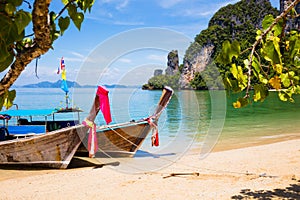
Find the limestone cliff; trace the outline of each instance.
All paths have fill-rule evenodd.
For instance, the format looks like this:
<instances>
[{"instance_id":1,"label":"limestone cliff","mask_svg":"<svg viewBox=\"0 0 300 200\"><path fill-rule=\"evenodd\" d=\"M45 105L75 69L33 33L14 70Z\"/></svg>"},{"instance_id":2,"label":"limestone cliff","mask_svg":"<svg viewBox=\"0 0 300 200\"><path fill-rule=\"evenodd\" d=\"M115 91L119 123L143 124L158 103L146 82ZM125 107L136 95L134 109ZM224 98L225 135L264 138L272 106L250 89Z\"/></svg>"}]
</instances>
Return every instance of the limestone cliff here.
<instances>
[{"instance_id":1,"label":"limestone cliff","mask_svg":"<svg viewBox=\"0 0 300 200\"><path fill-rule=\"evenodd\" d=\"M165 70L165 74L168 75L173 75L177 73L179 68L179 62L178 51L176 50L171 50L173 51L169 52L168 56L167 69Z\"/></svg>"},{"instance_id":2,"label":"limestone cliff","mask_svg":"<svg viewBox=\"0 0 300 200\"><path fill-rule=\"evenodd\" d=\"M185 55L187 56L184 59L183 63L183 67L179 81L180 88L183 89L192 89L190 83L195 77L196 72L202 72L211 61L213 52L214 52L214 45L206 45L202 47L201 47L198 52L194 54L190 54L190 56Z\"/></svg>"}]
</instances>

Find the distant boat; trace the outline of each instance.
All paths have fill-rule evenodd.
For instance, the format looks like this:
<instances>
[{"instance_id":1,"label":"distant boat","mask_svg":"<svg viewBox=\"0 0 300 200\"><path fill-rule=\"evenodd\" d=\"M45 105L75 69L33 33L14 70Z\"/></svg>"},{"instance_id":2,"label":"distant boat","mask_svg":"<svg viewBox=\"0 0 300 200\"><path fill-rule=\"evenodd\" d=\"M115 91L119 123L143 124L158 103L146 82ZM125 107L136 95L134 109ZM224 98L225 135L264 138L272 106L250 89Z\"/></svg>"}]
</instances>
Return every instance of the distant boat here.
<instances>
[{"instance_id":1,"label":"distant boat","mask_svg":"<svg viewBox=\"0 0 300 200\"><path fill-rule=\"evenodd\" d=\"M164 87L162 94L155 111L152 115L144 119L138 121L134 121L111 125L108 125L97 127L96 131L97 133L98 146L98 150L95 156L100 157L104 156L109 157L119 156L122 157L126 156L132 157L140 147L147 136L151 130L153 130L152 139L152 145L158 145L157 124L160 116L162 112L168 104L173 94L173 90L169 87ZM77 151L77 155L87 156L88 136L87 134L81 146Z\"/></svg>"},{"instance_id":2,"label":"distant boat","mask_svg":"<svg viewBox=\"0 0 300 200\"><path fill-rule=\"evenodd\" d=\"M0 112L0 119L2 119L4 124L0 129L0 165L22 165L38 167L57 168L65 169L69 164L81 142L88 130L86 126L79 124L79 120L55 120L55 115L62 113L77 112L78 114L82 110L70 108L66 108L57 110L50 109L40 110L11 110ZM96 95L92 109L86 118L93 122L99 110L99 106L97 106L100 97ZM18 118L18 125L7 125L11 117L15 117ZM44 116L45 120L41 121L35 121L31 119L37 116ZM25 120L24 117L29 117L31 120ZM52 120L46 120L51 115Z\"/></svg>"}]
</instances>

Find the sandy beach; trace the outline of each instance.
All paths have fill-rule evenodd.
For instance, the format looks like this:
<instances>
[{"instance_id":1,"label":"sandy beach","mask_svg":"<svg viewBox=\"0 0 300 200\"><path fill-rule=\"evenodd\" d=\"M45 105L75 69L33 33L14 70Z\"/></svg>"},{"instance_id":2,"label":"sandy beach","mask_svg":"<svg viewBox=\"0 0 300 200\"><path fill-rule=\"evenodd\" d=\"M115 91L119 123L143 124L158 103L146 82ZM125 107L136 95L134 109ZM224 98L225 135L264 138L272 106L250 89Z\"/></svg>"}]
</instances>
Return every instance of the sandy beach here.
<instances>
[{"instance_id":1,"label":"sandy beach","mask_svg":"<svg viewBox=\"0 0 300 200\"><path fill-rule=\"evenodd\" d=\"M14 169L0 169L0 199L114 199L233 199L300 199L300 139L293 139L269 144L215 152L211 153L203 159L199 159L199 153L195 150L191 150L173 164L156 171L133 174L131 173L123 173L118 171L119 164L113 164L108 162L96 165L75 167L65 170L40 170L32 169L28 170Z\"/></svg>"}]
</instances>

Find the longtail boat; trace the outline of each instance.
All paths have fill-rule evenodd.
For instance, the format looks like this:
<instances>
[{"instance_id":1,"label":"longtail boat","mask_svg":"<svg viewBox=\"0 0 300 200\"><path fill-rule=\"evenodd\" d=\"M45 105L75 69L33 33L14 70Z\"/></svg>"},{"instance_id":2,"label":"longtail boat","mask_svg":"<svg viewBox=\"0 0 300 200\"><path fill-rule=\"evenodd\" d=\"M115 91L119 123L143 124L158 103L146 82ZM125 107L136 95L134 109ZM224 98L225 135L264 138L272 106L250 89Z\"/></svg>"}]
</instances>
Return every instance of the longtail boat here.
<instances>
[{"instance_id":1,"label":"longtail boat","mask_svg":"<svg viewBox=\"0 0 300 200\"><path fill-rule=\"evenodd\" d=\"M3 127L0 128L0 165L22 165L38 167L55 168L63 169L67 168L88 129L85 125L79 124L79 120L56 121L53 116L59 113L80 112L78 109L65 108L67 109L53 110L11 110L0 112L0 119L3 119L4 123ZM87 118L91 121L94 121L99 109L99 96L96 95L93 105ZM31 118L36 115L45 116L45 121L40 121L24 120L23 117L28 116ZM11 117L18 117L18 126L11 126L7 125ZM47 116L51 115L53 120L46 120Z\"/></svg>"},{"instance_id":2,"label":"longtail boat","mask_svg":"<svg viewBox=\"0 0 300 200\"><path fill-rule=\"evenodd\" d=\"M134 156L136 152L140 147L147 136L152 130L152 145L157 146L159 145L158 139L157 124L160 116L163 111L167 106L173 94L173 90L169 87L164 87L163 91L155 111L152 115L148 117L141 120L122 123L112 125L108 125L100 126L96 128L96 135L97 139L98 147L94 156L97 157L104 157L102 156L111 157L125 157L123 156L130 157ZM84 138L82 144L77 151L77 155L82 156L87 156L87 152L89 144L88 139L88 133Z\"/></svg>"}]
</instances>

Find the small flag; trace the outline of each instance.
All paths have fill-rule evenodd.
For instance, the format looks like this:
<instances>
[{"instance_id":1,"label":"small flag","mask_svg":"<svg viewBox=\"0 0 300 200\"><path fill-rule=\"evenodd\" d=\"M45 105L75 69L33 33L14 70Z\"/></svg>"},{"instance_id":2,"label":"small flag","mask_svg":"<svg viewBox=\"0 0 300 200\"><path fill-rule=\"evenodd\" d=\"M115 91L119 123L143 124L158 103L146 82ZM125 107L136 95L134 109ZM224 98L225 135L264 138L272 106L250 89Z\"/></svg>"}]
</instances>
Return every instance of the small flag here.
<instances>
[{"instance_id":1,"label":"small flag","mask_svg":"<svg viewBox=\"0 0 300 200\"><path fill-rule=\"evenodd\" d=\"M61 87L61 88L64 92L68 93L69 91L66 80L62 80Z\"/></svg>"},{"instance_id":2,"label":"small flag","mask_svg":"<svg viewBox=\"0 0 300 200\"><path fill-rule=\"evenodd\" d=\"M64 70L66 69L62 70L61 74L62 76L62 80L66 80L66 70Z\"/></svg>"},{"instance_id":3,"label":"small flag","mask_svg":"<svg viewBox=\"0 0 300 200\"><path fill-rule=\"evenodd\" d=\"M61 59L60 65L62 72L65 68L65 66L63 56Z\"/></svg>"},{"instance_id":4,"label":"small flag","mask_svg":"<svg viewBox=\"0 0 300 200\"><path fill-rule=\"evenodd\" d=\"M63 57L62 57L60 62L60 66L62 78L61 89L67 93L69 92L66 79L66 71Z\"/></svg>"}]
</instances>

